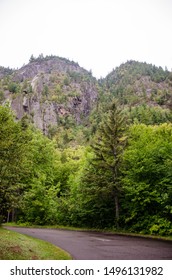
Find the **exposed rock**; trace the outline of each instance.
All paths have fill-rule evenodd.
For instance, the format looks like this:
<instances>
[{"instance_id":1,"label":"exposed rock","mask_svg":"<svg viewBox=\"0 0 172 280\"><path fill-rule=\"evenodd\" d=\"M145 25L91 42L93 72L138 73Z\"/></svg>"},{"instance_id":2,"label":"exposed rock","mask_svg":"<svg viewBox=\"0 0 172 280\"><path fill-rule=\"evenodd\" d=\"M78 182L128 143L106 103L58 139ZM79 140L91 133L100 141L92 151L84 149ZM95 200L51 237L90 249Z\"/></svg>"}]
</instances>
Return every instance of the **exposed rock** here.
<instances>
[{"instance_id":1,"label":"exposed rock","mask_svg":"<svg viewBox=\"0 0 172 280\"><path fill-rule=\"evenodd\" d=\"M98 94L97 87L97 82L88 71L82 68L76 63L63 58L55 57L45 57L47 58L36 59L18 70L13 71L9 83L15 83L17 89L15 93L8 90L6 90L5 98L11 100L11 108L15 111L17 119L21 119L26 113L31 117L36 127L40 129L47 135L49 127L58 125L59 118L71 115L76 125L85 122L94 106Z\"/></svg>"},{"instance_id":2,"label":"exposed rock","mask_svg":"<svg viewBox=\"0 0 172 280\"><path fill-rule=\"evenodd\" d=\"M138 106L145 103L149 106L160 106L163 108L172 110L172 73L151 65L134 61L130 61L121 65L107 75L107 77L98 81L93 77L91 73L81 67L75 62L62 58L52 56L46 57L41 56L36 59L32 57L31 61L20 69L12 71L11 69L0 67L0 101L3 105L7 100L15 112L17 119L21 119L26 113L37 128L41 129L47 135L51 129L57 128L60 124L68 127L80 125L86 126L89 125L89 118L90 114L94 108L102 108L106 111L112 99L116 97L121 105L130 107ZM97 106L100 102L103 106ZM91 116L93 121L94 113ZM98 111L95 114L95 118Z\"/></svg>"}]
</instances>

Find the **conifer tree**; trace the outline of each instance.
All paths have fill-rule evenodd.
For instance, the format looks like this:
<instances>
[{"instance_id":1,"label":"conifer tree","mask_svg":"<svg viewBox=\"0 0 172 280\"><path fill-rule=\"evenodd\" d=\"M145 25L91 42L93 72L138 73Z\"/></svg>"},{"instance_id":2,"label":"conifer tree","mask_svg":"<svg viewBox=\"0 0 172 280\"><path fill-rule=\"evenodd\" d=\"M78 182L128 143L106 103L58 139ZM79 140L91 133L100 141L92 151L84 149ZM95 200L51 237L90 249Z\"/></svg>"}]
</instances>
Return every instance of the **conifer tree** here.
<instances>
[{"instance_id":1,"label":"conifer tree","mask_svg":"<svg viewBox=\"0 0 172 280\"><path fill-rule=\"evenodd\" d=\"M116 224L118 227L119 215L119 198L121 190L120 181L120 165L123 152L126 142L125 129L126 131L126 122L125 117L116 102L113 102L110 108L100 126L97 132L94 143L92 146L94 151L95 157L93 160L93 165L105 176L105 180L107 188L111 188L114 201L115 209L115 218Z\"/></svg>"}]
</instances>

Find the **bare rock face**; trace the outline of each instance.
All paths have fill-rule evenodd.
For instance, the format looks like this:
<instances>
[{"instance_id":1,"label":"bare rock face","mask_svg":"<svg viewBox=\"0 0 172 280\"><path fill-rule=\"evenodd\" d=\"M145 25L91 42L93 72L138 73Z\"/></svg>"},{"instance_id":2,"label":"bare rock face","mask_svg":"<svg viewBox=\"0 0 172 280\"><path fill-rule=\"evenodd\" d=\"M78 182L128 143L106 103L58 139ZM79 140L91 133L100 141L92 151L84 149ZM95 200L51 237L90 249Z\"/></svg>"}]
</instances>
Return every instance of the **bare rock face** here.
<instances>
[{"instance_id":1,"label":"bare rock face","mask_svg":"<svg viewBox=\"0 0 172 280\"><path fill-rule=\"evenodd\" d=\"M23 97L20 95L19 95L14 99L12 99L11 104L11 106L14 111L16 115L17 119L21 119L23 116L25 111L23 105Z\"/></svg>"},{"instance_id":2,"label":"bare rock face","mask_svg":"<svg viewBox=\"0 0 172 280\"><path fill-rule=\"evenodd\" d=\"M8 76L8 82L6 85L6 94L5 99L10 100L11 106L15 113L17 119L20 119L27 114L37 128L41 129L47 135L50 127L54 126L58 126L61 119L70 118L76 125L85 123L96 102L98 93L96 79L92 77L91 73L82 68L76 63L63 58L55 57L51 57L32 59L32 61L18 70L13 71L13 73ZM2 84L5 83L6 79L3 79Z\"/></svg>"},{"instance_id":3,"label":"bare rock face","mask_svg":"<svg viewBox=\"0 0 172 280\"><path fill-rule=\"evenodd\" d=\"M34 60L17 71L16 72L14 76L15 81L17 81L21 82L27 79L32 79L37 75L41 73L48 74L50 74L54 72L60 72L58 73L70 71L75 71L79 73L87 73L87 71L79 66L76 62L72 62L64 58L54 57L49 57L47 58L42 58L34 59Z\"/></svg>"}]
</instances>

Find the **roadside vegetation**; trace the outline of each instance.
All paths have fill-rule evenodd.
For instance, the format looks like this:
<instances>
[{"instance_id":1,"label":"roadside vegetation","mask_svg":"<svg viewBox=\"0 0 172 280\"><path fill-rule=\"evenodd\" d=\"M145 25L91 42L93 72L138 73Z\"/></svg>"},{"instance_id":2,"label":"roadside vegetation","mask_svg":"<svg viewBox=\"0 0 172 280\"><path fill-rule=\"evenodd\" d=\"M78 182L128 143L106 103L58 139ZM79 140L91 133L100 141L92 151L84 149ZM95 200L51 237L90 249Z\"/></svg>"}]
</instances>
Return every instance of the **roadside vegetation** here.
<instances>
[{"instance_id":1,"label":"roadside vegetation","mask_svg":"<svg viewBox=\"0 0 172 280\"><path fill-rule=\"evenodd\" d=\"M1 228L0 229L0 260L66 260L71 259L71 257L68 253L49 243L44 241L11 231Z\"/></svg>"}]
</instances>

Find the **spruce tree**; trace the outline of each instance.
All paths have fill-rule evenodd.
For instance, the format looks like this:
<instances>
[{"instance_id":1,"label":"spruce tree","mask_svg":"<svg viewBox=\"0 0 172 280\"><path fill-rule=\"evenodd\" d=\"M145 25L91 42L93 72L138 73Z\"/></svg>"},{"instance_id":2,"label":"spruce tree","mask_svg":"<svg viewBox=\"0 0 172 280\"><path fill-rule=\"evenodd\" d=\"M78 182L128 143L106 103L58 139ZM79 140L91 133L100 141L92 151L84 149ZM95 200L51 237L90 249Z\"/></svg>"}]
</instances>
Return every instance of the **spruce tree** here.
<instances>
[{"instance_id":1,"label":"spruce tree","mask_svg":"<svg viewBox=\"0 0 172 280\"><path fill-rule=\"evenodd\" d=\"M107 189L111 188L114 201L115 215L116 226L118 227L119 217L119 197L121 192L120 177L120 167L123 151L125 147L126 143L126 138L125 134L126 128L126 120L124 115L121 109L116 102L113 102L109 110L105 116L97 132L94 142L92 146L94 151L95 157L92 164L97 168L98 168L100 173L105 176L104 181L106 184Z\"/></svg>"}]
</instances>

